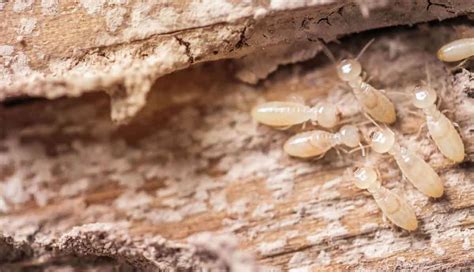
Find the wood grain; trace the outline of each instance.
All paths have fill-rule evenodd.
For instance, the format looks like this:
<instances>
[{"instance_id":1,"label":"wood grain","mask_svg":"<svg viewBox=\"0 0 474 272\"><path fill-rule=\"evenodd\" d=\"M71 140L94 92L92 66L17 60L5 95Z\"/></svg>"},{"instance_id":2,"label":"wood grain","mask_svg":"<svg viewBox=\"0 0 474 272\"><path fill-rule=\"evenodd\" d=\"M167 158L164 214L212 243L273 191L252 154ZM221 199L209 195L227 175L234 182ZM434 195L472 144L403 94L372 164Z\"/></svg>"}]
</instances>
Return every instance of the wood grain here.
<instances>
[{"instance_id":1,"label":"wood grain","mask_svg":"<svg viewBox=\"0 0 474 272\"><path fill-rule=\"evenodd\" d=\"M99 222L114 224L127 222L130 235L144 237L156 235L185 244L189 238L203 232L235 234L240 249L254 254L259 264L284 270L307 271L360 269L365 270L431 270L473 268L474 193L472 160L474 155L472 110L473 100L467 95L473 84L473 74L466 70L451 74L449 68L435 59L434 51L451 33L452 27L432 26L429 31L415 29L357 36L342 41L342 45L330 47L337 56L345 52L355 53L373 36L376 40L361 60L374 85L385 90L396 103L399 119L395 127L400 143L418 151L439 173L445 184L445 196L439 200L427 199L402 178L393 161L376 157L374 162L383 174L385 185L402 193L415 208L421 224L416 232L408 233L384 221L371 196L357 189L342 175L346 168L365 160L358 154L339 157L333 151L320 161L292 159L283 153L281 147L284 141L301 127L278 131L254 123L248 114L254 105L265 100L286 99L291 95L301 95L310 105L324 98L338 104L345 118L352 118L364 132L368 129L353 97L336 78L333 65L322 56L304 63L284 67L256 87L234 81L229 62L206 63L159 79L148 97L147 105L127 126L116 126L109 120L108 99L104 94L96 93L72 99L37 100L22 104L4 104L1 109L2 129L0 140L1 181L0 186L0 230L18 241L30 241L40 249L54 244L74 227ZM466 163L454 165L442 157L424 133L418 140L414 135L424 120L407 112L413 109L406 97L396 92L408 92L425 77L425 64L429 66L433 85L443 99L440 107L454 111L448 116L459 124L467 155ZM38 266L75 265L72 261L55 262L54 254ZM31 268L32 264L21 259L9 264L14 267ZM44 252L36 251L30 259L45 258ZM79 254L84 263L94 264ZM107 265L114 261L104 260Z\"/></svg>"},{"instance_id":2,"label":"wood grain","mask_svg":"<svg viewBox=\"0 0 474 272\"><path fill-rule=\"evenodd\" d=\"M112 97L111 118L119 122L125 122L135 115L145 104L146 95L157 78L202 62L224 59L238 59L236 75L243 81L255 83L262 79L282 65L312 58L320 49L317 45L319 40L333 41L344 35L361 31L397 25L405 25L466 15L474 11L474 4L468 0L450 0L448 4L438 4L423 0L361 1L328 0L324 1L193 1L189 0L144 2L135 0L93 1L85 0L41 1L19 0L0 3L0 100L25 96L55 98L66 96L75 97L87 92L104 91Z\"/></svg>"}]
</instances>

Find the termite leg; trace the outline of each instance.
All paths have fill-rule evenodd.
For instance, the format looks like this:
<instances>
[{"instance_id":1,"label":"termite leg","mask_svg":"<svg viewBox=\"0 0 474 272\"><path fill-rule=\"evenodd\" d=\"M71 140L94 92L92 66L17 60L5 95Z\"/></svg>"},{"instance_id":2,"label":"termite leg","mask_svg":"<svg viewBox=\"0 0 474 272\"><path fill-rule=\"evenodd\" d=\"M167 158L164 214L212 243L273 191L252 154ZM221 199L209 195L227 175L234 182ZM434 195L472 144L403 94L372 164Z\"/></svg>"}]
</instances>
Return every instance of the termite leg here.
<instances>
[{"instance_id":1,"label":"termite leg","mask_svg":"<svg viewBox=\"0 0 474 272\"><path fill-rule=\"evenodd\" d=\"M416 135L415 139L419 139L419 138L421 135L423 129L427 126L426 122L424 122L420 127L417 132Z\"/></svg>"},{"instance_id":2,"label":"termite leg","mask_svg":"<svg viewBox=\"0 0 474 272\"><path fill-rule=\"evenodd\" d=\"M437 110L438 108L439 110L442 104L442 98L438 95L436 103Z\"/></svg>"},{"instance_id":3,"label":"termite leg","mask_svg":"<svg viewBox=\"0 0 474 272\"><path fill-rule=\"evenodd\" d=\"M339 150L346 154L350 154L352 152L348 150L347 150L344 148L340 146L335 146L337 147L334 147L336 151L340 151Z\"/></svg>"},{"instance_id":4,"label":"termite leg","mask_svg":"<svg viewBox=\"0 0 474 272\"><path fill-rule=\"evenodd\" d=\"M391 95L392 94L399 95L407 97L410 97L411 95L405 92L395 91L391 91L386 93Z\"/></svg>"},{"instance_id":5,"label":"termite leg","mask_svg":"<svg viewBox=\"0 0 474 272\"><path fill-rule=\"evenodd\" d=\"M406 110L406 113L411 114L416 116L417 117L422 118L426 117L424 115L418 112L410 110Z\"/></svg>"},{"instance_id":6,"label":"termite leg","mask_svg":"<svg viewBox=\"0 0 474 272\"><path fill-rule=\"evenodd\" d=\"M342 156L339 149L337 148L335 148L336 154L338 155L339 159L343 160L342 159Z\"/></svg>"},{"instance_id":7,"label":"termite leg","mask_svg":"<svg viewBox=\"0 0 474 272\"><path fill-rule=\"evenodd\" d=\"M386 174L379 177L382 179L391 179L395 178L399 176L399 173L397 172L393 174Z\"/></svg>"},{"instance_id":8,"label":"termite leg","mask_svg":"<svg viewBox=\"0 0 474 272\"><path fill-rule=\"evenodd\" d=\"M445 109L441 111L444 115L446 113L453 114L454 112L454 111L449 109Z\"/></svg>"},{"instance_id":9,"label":"termite leg","mask_svg":"<svg viewBox=\"0 0 474 272\"><path fill-rule=\"evenodd\" d=\"M467 58L462 61L457 65L453 68L451 69L454 69L455 72L457 69L461 69L464 68L464 64L470 60L470 56L469 58Z\"/></svg>"},{"instance_id":10,"label":"termite leg","mask_svg":"<svg viewBox=\"0 0 474 272\"><path fill-rule=\"evenodd\" d=\"M380 156L379 154L380 158L384 158L389 161L390 161L394 160L393 156L392 156L388 154L380 154Z\"/></svg>"},{"instance_id":11,"label":"termite leg","mask_svg":"<svg viewBox=\"0 0 474 272\"><path fill-rule=\"evenodd\" d=\"M366 155L365 147L367 147L370 145L363 146L362 143L359 142L359 145L361 149L362 155L364 158Z\"/></svg>"},{"instance_id":12,"label":"termite leg","mask_svg":"<svg viewBox=\"0 0 474 272\"><path fill-rule=\"evenodd\" d=\"M372 81L373 77L368 75L366 71L362 71L361 77L364 82L369 83L371 79Z\"/></svg>"},{"instance_id":13,"label":"termite leg","mask_svg":"<svg viewBox=\"0 0 474 272\"><path fill-rule=\"evenodd\" d=\"M281 130L287 130L293 126L291 124L290 126L276 127L274 127L274 129Z\"/></svg>"},{"instance_id":14,"label":"termite leg","mask_svg":"<svg viewBox=\"0 0 474 272\"><path fill-rule=\"evenodd\" d=\"M375 170L377 174L377 175L380 179L380 180L382 184L382 176L378 168L375 168Z\"/></svg>"},{"instance_id":15,"label":"termite leg","mask_svg":"<svg viewBox=\"0 0 474 272\"><path fill-rule=\"evenodd\" d=\"M408 179L407 178L403 173L402 171L402 180L405 184L409 183Z\"/></svg>"},{"instance_id":16,"label":"termite leg","mask_svg":"<svg viewBox=\"0 0 474 272\"><path fill-rule=\"evenodd\" d=\"M326 153L324 153L322 154L317 156L312 159L312 160L317 161L315 160L319 160L324 157Z\"/></svg>"},{"instance_id":17,"label":"termite leg","mask_svg":"<svg viewBox=\"0 0 474 272\"><path fill-rule=\"evenodd\" d=\"M349 118L341 120L338 124L339 126L342 125L356 123L359 125L364 125L366 121L362 122L359 122L359 118L355 117L356 118Z\"/></svg>"},{"instance_id":18,"label":"termite leg","mask_svg":"<svg viewBox=\"0 0 474 272\"><path fill-rule=\"evenodd\" d=\"M372 124L372 122L368 120L366 120L364 121L356 123L361 126L366 126L364 125ZM365 138L366 140L368 139L366 138Z\"/></svg>"},{"instance_id":19,"label":"termite leg","mask_svg":"<svg viewBox=\"0 0 474 272\"><path fill-rule=\"evenodd\" d=\"M377 128L382 129L377 122L370 117L364 110L363 112L364 116L369 120L370 120L372 124L374 124Z\"/></svg>"}]
</instances>

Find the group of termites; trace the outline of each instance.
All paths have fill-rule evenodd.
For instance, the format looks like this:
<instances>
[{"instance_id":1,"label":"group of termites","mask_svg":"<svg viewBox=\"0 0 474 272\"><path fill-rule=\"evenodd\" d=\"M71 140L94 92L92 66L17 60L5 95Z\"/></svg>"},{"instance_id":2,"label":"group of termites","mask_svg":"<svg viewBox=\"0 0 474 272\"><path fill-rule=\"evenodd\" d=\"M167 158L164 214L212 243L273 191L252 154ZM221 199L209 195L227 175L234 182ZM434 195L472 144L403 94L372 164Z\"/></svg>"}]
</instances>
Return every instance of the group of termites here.
<instances>
[{"instance_id":1,"label":"group of termites","mask_svg":"<svg viewBox=\"0 0 474 272\"><path fill-rule=\"evenodd\" d=\"M284 151L291 156L302 158L321 158L331 149L343 145L356 150L365 150L360 140L364 138L370 148L375 152L381 154L387 153L394 158L404 177L409 181L421 192L429 197L438 198L442 196L444 191L443 183L436 171L415 152L397 143L396 134L387 126L396 122L397 117L394 105L382 90L377 89L364 80L361 64L358 60L370 43L370 41L356 58L343 59L337 63L332 55L328 55L335 61L338 78L350 87L364 114L375 126L370 134L361 136L362 132L355 125L344 125L335 133L320 129L316 129L298 133L287 140L283 147ZM256 106L252 112L252 116L258 122L276 128L282 129L308 122L325 129L333 129L341 123L339 112L336 105L326 102L321 102L312 107L307 106L302 102L278 101L271 101ZM464 146L461 138L453 124L442 112L437 109L437 94L428 81L416 86L410 96L414 107L421 109L424 113L429 134L439 150L444 156L455 163L463 162L464 158ZM345 176L350 178L358 188L367 190L373 197L385 216L397 226L410 231L416 230L418 226L417 218L412 207L404 198L381 185L381 177L377 168L366 162L363 166L347 169ZM438 50L438 57L441 61L450 62L465 60L474 55L474 38L455 40Z\"/></svg>"}]
</instances>

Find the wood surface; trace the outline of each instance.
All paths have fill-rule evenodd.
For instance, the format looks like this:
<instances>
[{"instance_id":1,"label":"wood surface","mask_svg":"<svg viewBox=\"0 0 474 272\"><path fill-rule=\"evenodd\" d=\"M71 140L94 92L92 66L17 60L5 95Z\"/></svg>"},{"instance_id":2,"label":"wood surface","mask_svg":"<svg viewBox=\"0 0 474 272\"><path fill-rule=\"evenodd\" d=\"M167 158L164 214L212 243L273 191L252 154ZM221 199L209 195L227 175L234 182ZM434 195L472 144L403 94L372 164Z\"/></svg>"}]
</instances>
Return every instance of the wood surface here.
<instances>
[{"instance_id":1,"label":"wood surface","mask_svg":"<svg viewBox=\"0 0 474 272\"><path fill-rule=\"evenodd\" d=\"M235 75L244 82L256 83L282 65L312 58L320 49L316 41L333 41L345 35L366 30L464 16L474 11L474 3L470 0L449 0L445 4L423 0L380 0L268 1L186 0L172 1L104 0L93 1L89 0L17 0L0 2L0 100L24 96L43 97L51 99L65 96L76 97L86 92L103 91L111 96L111 118L117 122L127 122L146 104L146 95L157 78L202 62L224 59L237 59Z\"/></svg>"},{"instance_id":2,"label":"wood surface","mask_svg":"<svg viewBox=\"0 0 474 272\"><path fill-rule=\"evenodd\" d=\"M453 70L435 58L436 49L450 39L464 35L470 27L457 21L451 24L434 24L408 29L386 30L342 39L339 45L331 45L330 50L338 57L350 54L355 55L372 37L377 40L360 59L374 86L384 90L396 104L398 121L392 128L401 144L415 150L435 168L445 184L445 194L439 201L425 197L403 178L393 160L371 154L369 162L378 167L384 178L384 185L403 195L414 207L420 222L420 229L410 234L385 221L370 195L356 188L344 174L344 170L366 160L358 153L338 155L330 151L321 161L293 159L283 153L282 143L302 127L298 126L282 131L255 124L249 114L252 107L265 100L290 99L292 95L301 96L309 105L325 98L338 105L345 121L349 119L365 133L370 129L350 91L337 79L333 64L322 54L300 64L284 66L257 85L248 85L234 79L235 65L229 61L206 63L162 77L154 85L147 98L147 105L126 125L119 126L111 122L107 96L102 93L91 93L78 98L21 100L4 103L0 109L2 126L0 137L0 227L2 234L0 252L4 252L2 270L52 269L95 269L138 268L148 270L180 269L195 270L206 266L215 270L249 271L258 269L274 271L373 270L432 270L471 269L474 265L472 245L474 241L473 104L474 74L465 69ZM441 156L424 130L417 139L416 133L424 121L406 95L426 77L425 66L429 70L432 85L442 99L440 107L459 127L466 149L466 162L453 164Z\"/></svg>"}]
</instances>

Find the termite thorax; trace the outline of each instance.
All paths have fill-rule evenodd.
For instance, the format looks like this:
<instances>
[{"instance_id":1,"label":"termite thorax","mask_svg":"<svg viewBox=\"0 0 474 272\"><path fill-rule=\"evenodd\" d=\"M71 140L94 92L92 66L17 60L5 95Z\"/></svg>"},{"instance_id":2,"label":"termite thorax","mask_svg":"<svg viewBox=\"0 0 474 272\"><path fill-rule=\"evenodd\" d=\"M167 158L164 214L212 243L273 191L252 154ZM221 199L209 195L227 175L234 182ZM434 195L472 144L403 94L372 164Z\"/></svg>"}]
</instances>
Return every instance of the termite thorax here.
<instances>
[{"instance_id":1,"label":"termite thorax","mask_svg":"<svg viewBox=\"0 0 474 272\"><path fill-rule=\"evenodd\" d=\"M361 167L363 168L358 168L357 167L355 171L353 171L354 181L356 186L361 189L365 189L372 193L376 193L380 190L381 184L379 180L378 181L377 173L372 168L368 167Z\"/></svg>"},{"instance_id":2,"label":"termite thorax","mask_svg":"<svg viewBox=\"0 0 474 272\"><path fill-rule=\"evenodd\" d=\"M331 135L331 142L332 146L335 146L343 144L342 134L339 132L337 132Z\"/></svg>"},{"instance_id":3,"label":"termite thorax","mask_svg":"<svg viewBox=\"0 0 474 272\"><path fill-rule=\"evenodd\" d=\"M403 154L404 148L400 147L401 146L397 143L394 143L392 147L387 151L387 153L393 156L395 155L399 155Z\"/></svg>"},{"instance_id":4,"label":"termite thorax","mask_svg":"<svg viewBox=\"0 0 474 272\"><path fill-rule=\"evenodd\" d=\"M375 195L379 193L380 192L381 184L379 182L375 182L371 184L367 187L367 189L371 194Z\"/></svg>"},{"instance_id":5,"label":"termite thorax","mask_svg":"<svg viewBox=\"0 0 474 272\"><path fill-rule=\"evenodd\" d=\"M354 93L355 95L365 106L370 108L376 105L377 101L377 98L375 94L375 88L369 84L364 82L362 82L359 87L360 88L353 88Z\"/></svg>"},{"instance_id":6,"label":"termite thorax","mask_svg":"<svg viewBox=\"0 0 474 272\"><path fill-rule=\"evenodd\" d=\"M434 121L438 120L441 116L441 113L437 108L435 104L433 104L428 107L422 109L428 118L428 119L432 119L429 121Z\"/></svg>"},{"instance_id":7,"label":"termite thorax","mask_svg":"<svg viewBox=\"0 0 474 272\"><path fill-rule=\"evenodd\" d=\"M318 105L316 105L310 108L311 116L310 120L313 122L317 122L319 118L320 114L319 112L320 108L320 106Z\"/></svg>"},{"instance_id":8,"label":"termite thorax","mask_svg":"<svg viewBox=\"0 0 474 272\"><path fill-rule=\"evenodd\" d=\"M355 90L353 91L360 90L362 87L363 81L361 77L359 76L357 77L352 80L348 82L349 86Z\"/></svg>"}]
</instances>

